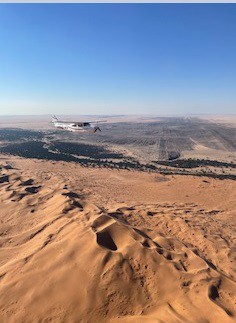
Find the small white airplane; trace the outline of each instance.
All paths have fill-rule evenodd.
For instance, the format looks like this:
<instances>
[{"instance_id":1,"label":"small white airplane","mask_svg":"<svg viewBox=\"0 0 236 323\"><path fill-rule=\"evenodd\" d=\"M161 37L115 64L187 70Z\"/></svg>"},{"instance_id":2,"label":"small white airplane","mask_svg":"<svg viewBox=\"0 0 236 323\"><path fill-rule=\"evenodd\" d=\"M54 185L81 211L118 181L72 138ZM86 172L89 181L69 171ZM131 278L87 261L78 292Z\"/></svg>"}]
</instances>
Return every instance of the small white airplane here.
<instances>
[{"instance_id":1,"label":"small white airplane","mask_svg":"<svg viewBox=\"0 0 236 323\"><path fill-rule=\"evenodd\" d=\"M102 121L103 120L84 122L76 122L64 121L60 121L55 115L53 116L52 117L52 122L56 128L65 130L73 132L91 132L95 133L98 131L102 132L100 131L102 130L98 127L98 123L106 122L106 120Z\"/></svg>"}]
</instances>

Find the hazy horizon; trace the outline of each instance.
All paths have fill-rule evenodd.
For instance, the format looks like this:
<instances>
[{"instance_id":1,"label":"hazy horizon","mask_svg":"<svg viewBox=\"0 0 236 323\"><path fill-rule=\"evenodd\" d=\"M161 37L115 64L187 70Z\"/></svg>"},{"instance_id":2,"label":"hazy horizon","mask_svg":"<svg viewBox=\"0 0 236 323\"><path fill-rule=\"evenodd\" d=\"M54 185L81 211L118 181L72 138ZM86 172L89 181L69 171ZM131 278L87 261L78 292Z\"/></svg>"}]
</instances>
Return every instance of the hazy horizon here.
<instances>
[{"instance_id":1,"label":"hazy horizon","mask_svg":"<svg viewBox=\"0 0 236 323\"><path fill-rule=\"evenodd\" d=\"M177 113L173 114L169 113L161 113L157 114L153 113L146 113L148 114L142 113L129 113L125 114L125 113L120 114L116 113L112 114L104 113L99 114L95 114L89 113L91 114L81 113L58 113L55 115L60 116L92 116L107 116L112 117L129 116L133 116L148 117L146 116L155 117L176 117L197 116L236 116L236 113ZM24 113L20 114L0 114L0 117L28 117L26 116L33 117L40 117L44 116L46 117L50 117L55 114L48 113L34 114L29 114Z\"/></svg>"}]
</instances>

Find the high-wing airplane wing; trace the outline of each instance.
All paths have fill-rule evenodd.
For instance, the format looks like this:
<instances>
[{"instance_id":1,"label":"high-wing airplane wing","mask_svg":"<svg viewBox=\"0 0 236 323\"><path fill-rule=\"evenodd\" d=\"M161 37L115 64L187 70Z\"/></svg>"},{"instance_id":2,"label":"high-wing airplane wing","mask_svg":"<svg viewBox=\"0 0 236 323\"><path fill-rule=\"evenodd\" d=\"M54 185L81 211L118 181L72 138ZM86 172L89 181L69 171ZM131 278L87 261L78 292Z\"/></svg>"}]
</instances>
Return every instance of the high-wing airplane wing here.
<instances>
[{"instance_id":1,"label":"high-wing airplane wing","mask_svg":"<svg viewBox=\"0 0 236 323\"><path fill-rule=\"evenodd\" d=\"M106 120L98 120L86 121L82 122L74 121L69 121L59 120L56 116L52 116L52 122L56 122L57 121L61 123L68 124L75 124L80 126L87 125L93 123L93 124L96 123L104 123L108 121Z\"/></svg>"}]
</instances>

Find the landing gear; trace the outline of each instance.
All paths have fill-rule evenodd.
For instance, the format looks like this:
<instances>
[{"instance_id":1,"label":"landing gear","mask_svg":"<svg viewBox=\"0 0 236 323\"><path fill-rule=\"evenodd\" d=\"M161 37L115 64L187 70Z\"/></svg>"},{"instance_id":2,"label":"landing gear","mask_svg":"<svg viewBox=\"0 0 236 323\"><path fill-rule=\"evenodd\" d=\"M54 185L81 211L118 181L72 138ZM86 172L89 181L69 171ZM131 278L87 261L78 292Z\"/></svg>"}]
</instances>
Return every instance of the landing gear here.
<instances>
[{"instance_id":1,"label":"landing gear","mask_svg":"<svg viewBox=\"0 0 236 323\"><path fill-rule=\"evenodd\" d=\"M94 129L94 133L98 132L97 131L101 132L101 130L97 125Z\"/></svg>"}]
</instances>

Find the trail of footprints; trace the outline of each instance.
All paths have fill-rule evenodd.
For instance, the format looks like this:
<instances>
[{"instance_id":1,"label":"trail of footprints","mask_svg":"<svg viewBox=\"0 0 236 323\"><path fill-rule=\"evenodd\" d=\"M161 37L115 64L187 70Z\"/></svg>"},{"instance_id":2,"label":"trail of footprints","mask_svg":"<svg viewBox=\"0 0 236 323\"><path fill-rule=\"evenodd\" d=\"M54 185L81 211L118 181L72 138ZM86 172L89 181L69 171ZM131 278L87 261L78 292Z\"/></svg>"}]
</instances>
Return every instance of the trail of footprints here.
<instances>
[{"instance_id":1,"label":"trail of footprints","mask_svg":"<svg viewBox=\"0 0 236 323\"><path fill-rule=\"evenodd\" d=\"M172 262L176 269L187 272L197 272L208 269L209 267L206 262L202 259L193 251L188 248L182 243L170 237L165 237L150 229L142 230L134 227L117 218L117 214L113 213L101 215L94 221L91 227L96 234L97 243L102 247L112 251L122 252L129 243L137 243L144 248L155 249L158 255L160 255L167 260Z\"/></svg>"},{"instance_id":2,"label":"trail of footprints","mask_svg":"<svg viewBox=\"0 0 236 323\"><path fill-rule=\"evenodd\" d=\"M98 216L92 224L91 227L96 236L96 241L99 246L108 252L105 262L109 262L111 256L110 252L119 254L124 261L128 262L131 269L133 264L130 263L130 246L134 246L134 250L140 250L141 253L143 248L150 251L153 260L153 253L156 258L157 263L165 263L166 266L173 266L180 274L183 289L186 293L190 290L197 292L199 288L205 284L208 288L208 298L219 308L225 312L229 317L233 315L231 311L234 300L230 295L231 292L226 292L221 286L222 273L217 270L213 263L207 260L204 256L199 253L198 249L185 243L172 235L167 235L163 232L152 229L148 226L146 229L141 226L137 226L129 223L130 212L136 212L136 219L138 213L143 210L135 207L122 207L113 212L107 212ZM141 217L154 217L157 211L144 211ZM143 277L144 268L140 273L140 277ZM231 279L223 274L224 277L232 282ZM170 209L169 204L166 208Z\"/></svg>"}]
</instances>

